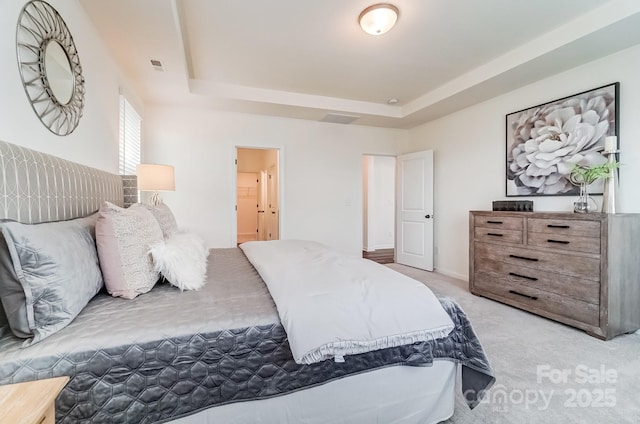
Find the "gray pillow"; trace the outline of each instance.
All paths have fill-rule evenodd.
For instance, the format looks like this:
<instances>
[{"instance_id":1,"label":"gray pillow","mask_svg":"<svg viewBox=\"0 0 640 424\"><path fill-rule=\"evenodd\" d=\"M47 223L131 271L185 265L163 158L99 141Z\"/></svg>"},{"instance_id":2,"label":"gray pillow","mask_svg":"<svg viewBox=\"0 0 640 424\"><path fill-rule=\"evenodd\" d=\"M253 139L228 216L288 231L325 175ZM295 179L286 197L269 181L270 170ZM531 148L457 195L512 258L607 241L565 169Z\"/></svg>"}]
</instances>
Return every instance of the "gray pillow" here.
<instances>
[{"instance_id":1,"label":"gray pillow","mask_svg":"<svg viewBox=\"0 0 640 424\"><path fill-rule=\"evenodd\" d=\"M170 209L166 204L162 203L158 205L153 205L138 203L131 206L133 208L141 207L149 210L157 221L162 231L165 240L172 236L178 229L175 217Z\"/></svg>"},{"instance_id":2,"label":"gray pillow","mask_svg":"<svg viewBox=\"0 0 640 424\"><path fill-rule=\"evenodd\" d=\"M2 337L5 333L5 332L9 331L8 321L7 320L6 315L2 306L2 303L0 299L0 337Z\"/></svg>"},{"instance_id":3,"label":"gray pillow","mask_svg":"<svg viewBox=\"0 0 640 424\"><path fill-rule=\"evenodd\" d=\"M3 239L0 245L0 298L11 330L17 337L26 338L25 347L44 339L68 325L100 290L103 285L95 244L95 223L98 216L94 215L87 217L66 221L37 224L24 224L12 221L5 221L0 224Z\"/></svg>"}]
</instances>

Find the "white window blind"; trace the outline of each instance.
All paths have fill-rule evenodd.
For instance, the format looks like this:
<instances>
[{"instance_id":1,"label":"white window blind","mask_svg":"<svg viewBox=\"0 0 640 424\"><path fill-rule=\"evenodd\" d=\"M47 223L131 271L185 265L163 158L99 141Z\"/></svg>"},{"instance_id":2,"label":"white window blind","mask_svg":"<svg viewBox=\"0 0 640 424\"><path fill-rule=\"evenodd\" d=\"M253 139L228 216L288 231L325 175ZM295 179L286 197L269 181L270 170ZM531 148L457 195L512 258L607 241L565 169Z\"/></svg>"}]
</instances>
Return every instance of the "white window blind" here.
<instances>
[{"instance_id":1,"label":"white window blind","mask_svg":"<svg viewBox=\"0 0 640 424\"><path fill-rule=\"evenodd\" d=\"M120 118L119 151L119 172L123 175L135 175L136 171L136 167L140 162L141 128L141 117L122 94L120 97Z\"/></svg>"}]
</instances>

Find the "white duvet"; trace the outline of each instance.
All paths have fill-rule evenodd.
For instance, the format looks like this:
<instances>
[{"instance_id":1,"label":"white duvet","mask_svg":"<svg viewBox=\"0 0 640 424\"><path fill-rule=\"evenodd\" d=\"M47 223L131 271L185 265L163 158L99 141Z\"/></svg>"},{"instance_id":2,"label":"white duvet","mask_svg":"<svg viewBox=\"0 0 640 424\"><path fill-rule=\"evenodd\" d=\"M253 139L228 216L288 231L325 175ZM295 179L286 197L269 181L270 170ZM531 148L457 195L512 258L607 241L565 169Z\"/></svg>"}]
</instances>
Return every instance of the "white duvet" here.
<instances>
[{"instance_id":1,"label":"white duvet","mask_svg":"<svg viewBox=\"0 0 640 424\"><path fill-rule=\"evenodd\" d=\"M453 323L431 290L421 283L374 262L359 258L346 257L318 243L306 241L286 240L282 241L248 242L239 246L264 280L275 302L283 326L286 332L295 361L300 364L309 364L333 358L340 362L348 355L445 337L453 328Z\"/></svg>"}]
</instances>

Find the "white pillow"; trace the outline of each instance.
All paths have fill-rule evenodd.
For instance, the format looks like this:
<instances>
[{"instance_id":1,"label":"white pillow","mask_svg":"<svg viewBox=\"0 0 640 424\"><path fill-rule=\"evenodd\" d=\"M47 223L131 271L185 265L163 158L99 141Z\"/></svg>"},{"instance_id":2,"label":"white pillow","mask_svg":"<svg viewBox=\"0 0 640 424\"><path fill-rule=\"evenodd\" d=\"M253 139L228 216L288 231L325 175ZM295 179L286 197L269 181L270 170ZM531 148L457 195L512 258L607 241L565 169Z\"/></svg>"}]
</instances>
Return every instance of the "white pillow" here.
<instances>
[{"instance_id":1,"label":"white pillow","mask_svg":"<svg viewBox=\"0 0 640 424\"><path fill-rule=\"evenodd\" d=\"M155 269L171 284L183 290L197 290L203 286L206 281L207 261L209 253L203 240L195 234L178 232L171 235L168 239L156 243L151 246L150 251L153 258Z\"/></svg>"}]
</instances>

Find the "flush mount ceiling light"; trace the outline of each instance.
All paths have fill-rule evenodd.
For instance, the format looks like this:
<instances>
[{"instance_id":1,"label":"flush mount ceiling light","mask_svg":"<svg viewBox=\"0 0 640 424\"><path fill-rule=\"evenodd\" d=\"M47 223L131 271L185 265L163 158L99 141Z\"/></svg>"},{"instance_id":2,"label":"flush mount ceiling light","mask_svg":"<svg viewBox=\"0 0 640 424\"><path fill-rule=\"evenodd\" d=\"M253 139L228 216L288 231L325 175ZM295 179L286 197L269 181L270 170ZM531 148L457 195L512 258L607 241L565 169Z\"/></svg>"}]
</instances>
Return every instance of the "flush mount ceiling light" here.
<instances>
[{"instance_id":1,"label":"flush mount ceiling light","mask_svg":"<svg viewBox=\"0 0 640 424\"><path fill-rule=\"evenodd\" d=\"M369 34L374 35L380 35L385 33L392 29L397 20L399 12L398 8L390 4L377 4L368 7L361 12L358 20L363 30Z\"/></svg>"}]
</instances>

